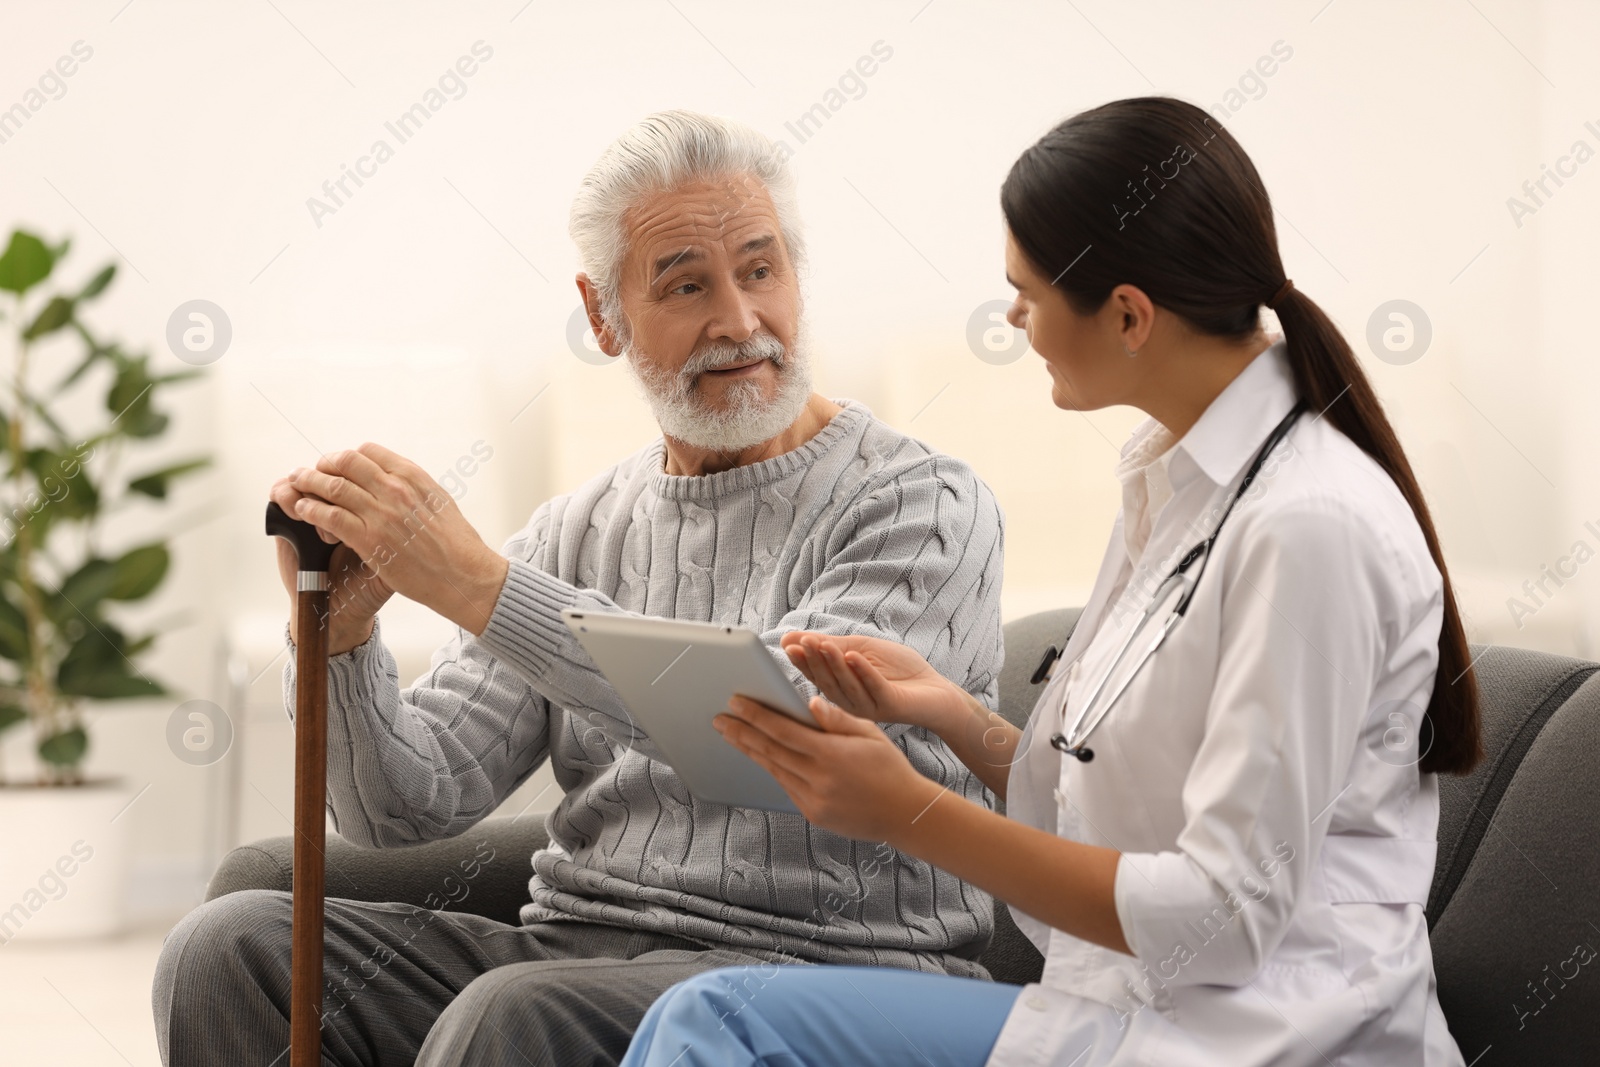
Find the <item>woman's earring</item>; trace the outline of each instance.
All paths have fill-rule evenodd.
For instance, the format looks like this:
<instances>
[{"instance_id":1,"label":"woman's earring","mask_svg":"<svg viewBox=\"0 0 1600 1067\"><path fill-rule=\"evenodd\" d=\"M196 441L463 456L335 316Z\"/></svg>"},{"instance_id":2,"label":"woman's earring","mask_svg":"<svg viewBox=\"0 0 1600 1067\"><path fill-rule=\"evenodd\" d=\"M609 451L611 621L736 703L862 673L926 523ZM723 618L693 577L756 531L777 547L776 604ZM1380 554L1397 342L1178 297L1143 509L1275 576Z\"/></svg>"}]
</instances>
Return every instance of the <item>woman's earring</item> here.
<instances>
[{"instance_id":1,"label":"woman's earring","mask_svg":"<svg viewBox=\"0 0 1600 1067\"><path fill-rule=\"evenodd\" d=\"M1137 350L1130 350L1125 342L1123 345L1125 355L1131 358L1137 355Z\"/></svg>"}]
</instances>

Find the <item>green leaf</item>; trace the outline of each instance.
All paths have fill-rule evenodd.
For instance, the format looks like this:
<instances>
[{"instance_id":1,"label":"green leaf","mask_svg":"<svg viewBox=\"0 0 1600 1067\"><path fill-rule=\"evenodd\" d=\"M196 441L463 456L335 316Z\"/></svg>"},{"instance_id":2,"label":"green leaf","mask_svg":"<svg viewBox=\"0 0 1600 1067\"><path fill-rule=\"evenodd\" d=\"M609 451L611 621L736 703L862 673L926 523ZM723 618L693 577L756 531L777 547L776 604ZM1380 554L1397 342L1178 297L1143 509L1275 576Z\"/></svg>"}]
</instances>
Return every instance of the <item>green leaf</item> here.
<instances>
[{"instance_id":1,"label":"green leaf","mask_svg":"<svg viewBox=\"0 0 1600 1067\"><path fill-rule=\"evenodd\" d=\"M100 501L98 490L88 477L78 456L41 448L29 450L26 462L38 482L37 494L44 500L33 520L36 524L46 511L51 518L82 519L91 517L97 512Z\"/></svg>"},{"instance_id":2,"label":"green leaf","mask_svg":"<svg viewBox=\"0 0 1600 1067\"><path fill-rule=\"evenodd\" d=\"M56 595L62 602L52 614L59 620L65 620L80 612L86 615L94 611L101 601L108 597L115 585L117 576L116 564L106 559L91 558L65 580Z\"/></svg>"},{"instance_id":3,"label":"green leaf","mask_svg":"<svg viewBox=\"0 0 1600 1067\"><path fill-rule=\"evenodd\" d=\"M81 635L63 657L57 671L57 687L62 694L102 699L115 699L162 695L165 691L162 686L138 674L127 655L136 649L119 629L108 622L100 621ZM136 648L148 647L148 641L140 641Z\"/></svg>"},{"instance_id":4,"label":"green leaf","mask_svg":"<svg viewBox=\"0 0 1600 1067\"><path fill-rule=\"evenodd\" d=\"M168 415L153 410L148 406L148 399L141 405L136 405L137 410L135 418L123 420L124 429L128 436L136 438L150 438L157 437L165 431L170 421Z\"/></svg>"},{"instance_id":5,"label":"green leaf","mask_svg":"<svg viewBox=\"0 0 1600 1067\"><path fill-rule=\"evenodd\" d=\"M146 359L139 357L128 357L116 352L113 357L117 365L116 375L107 394L106 407L114 415L125 412L133 405L145 399L152 384L148 376Z\"/></svg>"},{"instance_id":6,"label":"green leaf","mask_svg":"<svg viewBox=\"0 0 1600 1067\"><path fill-rule=\"evenodd\" d=\"M83 674L68 682L58 683L61 692L94 699L110 700L160 696L166 693L165 688L150 680L113 668L105 671Z\"/></svg>"},{"instance_id":7,"label":"green leaf","mask_svg":"<svg viewBox=\"0 0 1600 1067\"><path fill-rule=\"evenodd\" d=\"M133 438L147 438L157 436L165 430L169 420L168 416L153 409L153 388L156 383L149 377L146 357L131 358L116 356L118 363L117 372L106 398L106 407L115 417L117 432Z\"/></svg>"},{"instance_id":8,"label":"green leaf","mask_svg":"<svg viewBox=\"0 0 1600 1067\"><path fill-rule=\"evenodd\" d=\"M0 735L8 729L27 719L26 711L19 706L9 703L0 703Z\"/></svg>"},{"instance_id":9,"label":"green leaf","mask_svg":"<svg viewBox=\"0 0 1600 1067\"><path fill-rule=\"evenodd\" d=\"M23 399L26 405L52 432L58 442L64 443L66 439L66 432L50 410L44 406L39 399L30 394L24 394Z\"/></svg>"},{"instance_id":10,"label":"green leaf","mask_svg":"<svg viewBox=\"0 0 1600 1067\"><path fill-rule=\"evenodd\" d=\"M78 294L76 298L79 302L92 299L105 290L112 280L116 271L116 263L108 265L90 280Z\"/></svg>"},{"instance_id":11,"label":"green leaf","mask_svg":"<svg viewBox=\"0 0 1600 1067\"><path fill-rule=\"evenodd\" d=\"M76 318L72 324L89 350L74 369L53 388L54 394L60 394L72 385L96 363L105 358L124 358L115 342L108 344L101 344Z\"/></svg>"},{"instance_id":12,"label":"green leaf","mask_svg":"<svg viewBox=\"0 0 1600 1067\"><path fill-rule=\"evenodd\" d=\"M57 257L38 237L24 231L18 230L12 232L9 244L4 254L0 256L0 290L21 294L50 275Z\"/></svg>"},{"instance_id":13,"label":"green leaf","mask_svg":"<svg viewBox=\"0 0 1600 1067\"><path fill-rule=\"evenodd\" d=\"M23 499L9 506L0 522L0 527L10 539L18 538L25 527L28 531L35 549L47 543L53 518L59 513L53 509L50 501L35 488L30 488ZM13 564L12 575L16 571Z\"/></svg>"},{"instance_id":14,"label":"green leaf","mask_svg":"<svg viewBox=\"0 0 1600 1067\"><path fill-rule=\"evenodd\" d=\"M111 599L124 601L139 599L151 593L162 582L170 563L170 553L164 544L154 543L133 549L115 561L115 576L107 597Z\"/></svg>"},{"instance_id":15,"label":"green leaf","mask_svg":"<svg viewBox=\"0 0 1600 1067\"><path fill-rule=\"evenodd\" d=\"M54 388L54 393L59 394L67 389L86 373L102 356L102 352L92 348L81 361Z\"/></svg>"},{"instance_id":16,"label":"green leaf","mask_svg":"<svg viewBox=\"0 0 1600 1067\"><path fill-rule=\"evenodd\" d=\"M29 646L26 618L22 610L11 602L10 596L0 594L0 656L20 663L28 660Z\"/></svg>"},{"instance_id":17,"label":"green leaf","mask_svg":"<svg viewBox=\"0 0 1600 1067\"><path fill-rule=\"evenodd\" d=\"M75 308L73 299L54 295L23 333L23 340L32 340L60 329L72 320Z\"/></svg>"},{"instance_id":18,"label":"green leaf","mask_svg":"<svg viewBox=\"0 0 1600 1067\"><path fill-rule=\"evenodd\" d=\"M168 491L168 483L174 478L207 467L212 461L208 458L203 457L174 464L140 476L130 481L127 486L128 491L143 494L156 499L165 499Z\"/></svg>"},{"instance_id":19,"label":"green leaf","mask_svg":"<svg viewBox=\"0 0 1600 1067\"><path fill-rule=\"evenodd\" d=\"M38 754L45 761L58 767L74 767L83 760L88 747L88 738L82 727L74 727L44 739L38 746Z\"/></svg>"}]
</instances>

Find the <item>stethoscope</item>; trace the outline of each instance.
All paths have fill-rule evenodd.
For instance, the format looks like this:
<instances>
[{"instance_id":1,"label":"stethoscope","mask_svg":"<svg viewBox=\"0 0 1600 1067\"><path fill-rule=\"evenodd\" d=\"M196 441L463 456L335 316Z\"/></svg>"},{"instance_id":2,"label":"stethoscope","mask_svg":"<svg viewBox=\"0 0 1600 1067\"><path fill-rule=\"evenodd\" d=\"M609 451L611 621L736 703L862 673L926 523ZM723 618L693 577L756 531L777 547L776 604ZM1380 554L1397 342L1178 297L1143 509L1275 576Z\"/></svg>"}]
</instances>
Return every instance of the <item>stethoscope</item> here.
<instances>
[{"instance_id":1,"label":"stethoscope","mask_svg":"<svg viewBox=\"0 0 1600 1067\"><path fill-rule=\"evenodd\" d=\"M1195 594L1209 558L1210 552L1235 504L1251 486L1272 450L1282 441L1307 405L1302 400L1278 423L1261 446L1211 534L1189 550L1163 580L1083 704L1070 729L1050 736L1051 746L1086 763L1092 760L1095 752L1084 744L1150 657L1157 651L1179 620L1183 618ZM1168 613L1125 676L1094 714L1097 699L1115 675L1125 655L1151 619L1165 609ZM1053 644L1046 652L1031 680L1034 685L1043 682L1060 653ZM1189 571L1198 561L1200 567L1190 576Z\"/></svg>"}]
</instances>

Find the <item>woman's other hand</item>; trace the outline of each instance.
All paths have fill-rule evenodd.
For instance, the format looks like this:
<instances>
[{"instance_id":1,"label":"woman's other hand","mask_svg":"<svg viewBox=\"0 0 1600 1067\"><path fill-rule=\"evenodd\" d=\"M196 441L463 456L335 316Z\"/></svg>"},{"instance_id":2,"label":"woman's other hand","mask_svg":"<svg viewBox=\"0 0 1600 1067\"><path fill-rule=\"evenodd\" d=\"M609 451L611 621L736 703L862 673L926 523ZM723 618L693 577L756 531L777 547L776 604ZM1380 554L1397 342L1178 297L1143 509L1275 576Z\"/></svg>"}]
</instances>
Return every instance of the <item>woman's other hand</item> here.
<instances>
[{"instance_id":1,"label":"woman's other hand","mask_svg":"<svg viewBox=\"0 0 1600 1067\"><path fill-rule=\"evenodd\" d=\"M969 700L964 690L935 671L917 652L902 644L876 637L793 631L782 636L781 645L791 661L832 703L860 718L925 727L938 733L969 716Z\"/></svg>"}]
</instances>

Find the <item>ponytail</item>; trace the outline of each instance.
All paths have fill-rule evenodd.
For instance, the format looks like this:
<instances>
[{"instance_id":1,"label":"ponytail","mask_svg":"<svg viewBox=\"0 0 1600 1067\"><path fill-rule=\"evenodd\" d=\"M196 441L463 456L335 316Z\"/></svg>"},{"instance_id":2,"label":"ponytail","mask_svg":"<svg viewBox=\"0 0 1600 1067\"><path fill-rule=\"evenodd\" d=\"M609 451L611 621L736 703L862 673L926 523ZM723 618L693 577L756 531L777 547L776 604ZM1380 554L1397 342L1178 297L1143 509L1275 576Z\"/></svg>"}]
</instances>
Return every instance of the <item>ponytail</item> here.
<instances>
[{"instance_id":1,"label":"ponytail","mask_svg":"<svg viewBox=\"0 0 1600 1067\"><path fill-rule=\"evenodd\" d=\"M1254 166L1238 143L1202 109L1172 98L1149 97L1121 100L1078 114L1058 125L1018 158L1001 189L1001 206L1014 241L1081 314L1100 309L1116 284L1135 284L1157 304L1206 334L1243 341L1260 329L1260 306L1268 301L1280 317L1297 394L1385 470L1410 506L1443 582L1444 607L1435 684L1421 729L1421 772L1467 774L1482 757L1478 688L1456 599L1429 510L1401 445L1351 347L1323 311L1284 279L1271 205Z\"/></svg>"},{"instance_id":2,"label":"ponytail","mask_svg":"<svg viewBox=\"0 0 1600 1067\"><path fill-rule=\"evenodd\" d=\"M1443 617L1438 644L1438 666L1433 690L1422 729L1420 770L1424 772L1466 774L1482 759L1478 686L1458 605L1430 512L1404 451L1370 383L1345 338L1316 303L1292 287L1272 302L1283 330L1289 362L1299 396L1368 455L1386 472L1409 504L1443 582Z\"/></svg>"}]
</instances>

